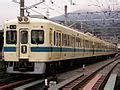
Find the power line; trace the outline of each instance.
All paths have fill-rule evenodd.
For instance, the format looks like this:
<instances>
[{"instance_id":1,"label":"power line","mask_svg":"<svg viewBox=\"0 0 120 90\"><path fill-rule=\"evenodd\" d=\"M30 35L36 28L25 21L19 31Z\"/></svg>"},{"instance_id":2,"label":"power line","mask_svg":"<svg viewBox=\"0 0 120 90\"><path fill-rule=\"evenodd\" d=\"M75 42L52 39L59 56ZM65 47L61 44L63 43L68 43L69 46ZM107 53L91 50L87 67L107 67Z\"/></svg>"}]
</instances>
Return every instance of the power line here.
<instances>
[{"instance_id":1,"label":"power line","mask_svg":"<svg viewBox=\"0 0 120 90\"><path fill-rule=\"evenodd\" d=\"M63 14L63 13L55 9L48 6L47 4L43 3L44 5L48 7L48 8L57 12L61 14Z\"/></svg>"},{"instance_id":2,"label":"power line","mask_svg":"<svg viewBox=\"0 0 120 90\"><path fill-rule=\"evenodd\" d=\"M31 8L29 9L36 13L44 16L44 15L37 11ZM13 0L13 2L20 4L20 2L17 2ZM27 13L31 13L29 12L26 10ZM25 8L27 7L26 5Z\"/></svg>"}]
</instances>

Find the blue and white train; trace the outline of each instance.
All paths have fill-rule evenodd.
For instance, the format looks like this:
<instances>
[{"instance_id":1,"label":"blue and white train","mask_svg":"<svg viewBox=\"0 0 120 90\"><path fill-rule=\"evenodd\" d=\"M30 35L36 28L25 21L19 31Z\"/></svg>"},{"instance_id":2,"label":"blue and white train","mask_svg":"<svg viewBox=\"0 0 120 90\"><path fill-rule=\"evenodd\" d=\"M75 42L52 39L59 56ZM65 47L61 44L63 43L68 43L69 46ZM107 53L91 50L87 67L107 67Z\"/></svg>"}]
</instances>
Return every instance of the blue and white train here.
<instances>
[{"instance_id":1,"label":"blue and white train","mask_svg":"<svg viewBox=\"0 0 120 90\"><path fill-rule=\"evenodd\" d=\"M43 73L48 72L51 70L60 68L64 69L66 67L72 66L76 64L80 64L84 58L98 57L109 56L114 56L117 52L117 46L111 43L102 40L93 36L90 36L72 29L62 25L56 23L46 19L33 18L25 17L18 17L18 19L13 20L9 20L4 23L4 44L3 49L4 55L4 59L6 63L7 67L7 72L10 73L14 73L33 74L45 74Z\"/></svg>"}]
</instances>

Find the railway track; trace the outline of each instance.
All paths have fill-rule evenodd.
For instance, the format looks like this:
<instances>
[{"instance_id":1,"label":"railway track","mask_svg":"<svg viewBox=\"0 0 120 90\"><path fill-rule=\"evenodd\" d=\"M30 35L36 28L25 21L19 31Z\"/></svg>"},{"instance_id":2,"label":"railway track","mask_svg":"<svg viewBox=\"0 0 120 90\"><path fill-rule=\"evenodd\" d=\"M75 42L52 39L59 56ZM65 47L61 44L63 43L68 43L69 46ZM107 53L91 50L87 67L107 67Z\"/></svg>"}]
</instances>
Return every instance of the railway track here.
<instances>
[{"instance_id":1,"label":"railway track","mask_svg":"<svg viewBox=\"0 0 120 90\"><path fill-rule=\"evenodd\" d=\"M68 77L66 80L59 80L59 76L57 77L59 82L58 83L58 84L53 85L53 84L47 89L49 90L59 90L59 89L63 90L67 90L71 89L72 90L83 89L87 88L90 84L91 82L93 83L91 88L94 89L102 88L107 80L110 74L110 73L118 63L118 61L117 61L120 57L116 57L115 59L108 62L97 69L93 71L91 71L88 73L84 73L84 71L80 72L80 74L75 76L71 78ZM43 88L39 90L42 90L44 87L44 82L45 78L30 77L26 76L28 77L21 75L16 75L15 77L11 76L7 78L0 79L0 90L5 89L12 89L16 90L20 89L21 90L28 89L28 90L32 88L35 90L36 85L39 85L36 87L41 88L39 87ZM51 78L50 80L52 80ZM24 89L21 89L22 88Z\"/></svg>"},{"instance_id":2,"label":"railway track","mask_svg":"<svg viewBox=\"0 0 120 90\"><path fill-rule=\"evenodd\" d=\"M10 75L5 78L1 79L0 80L0 90L7 90L5 89L9 90L19 86L33 81L37 79L36 78L27 76L19 75Z\"/></svg>"},{"instance_id":3,"label":"railway track","mask_svg":"<svg viewBox=\"0 0 120 90\"><path fill-rule=\"evenodd\" d=\"M38 84L39 84L39 87L40 85L42 89L41 90L45 89L44 88L44 80L47 78L49 81L54 79L56 78L50 77L43 76L43 77L35 75L18 75L20 74L16 75L14 74L10 75L12 74L8 74L2 79L0 79L0 90L21 90L28 89L28 90L32 88L35 90L36 90L34 86Z\"/></svg>"},{"instance_id":4,"label":"railway track","mask_svg":"<svg viewBox=\"0 0 120 90\"><path fill-rule=\"evenodd\" d=\"M114 68L119 62L118 59L120 59L120 57L116 57L115 59L103 65L101 65L101 67L95 70L88 73L84 73L84 72L77 76L73 78L70 78L59 83L54 85L52 85L47 89L50 90L54 90L52 89L56 90L60 90L58 89L63 90L78 90L80 89L87 90L88 88L92 90L92 89L99 90L99 89L103 90L103 88L110 75L111 72Z\"/></svg>"}]
</instances>

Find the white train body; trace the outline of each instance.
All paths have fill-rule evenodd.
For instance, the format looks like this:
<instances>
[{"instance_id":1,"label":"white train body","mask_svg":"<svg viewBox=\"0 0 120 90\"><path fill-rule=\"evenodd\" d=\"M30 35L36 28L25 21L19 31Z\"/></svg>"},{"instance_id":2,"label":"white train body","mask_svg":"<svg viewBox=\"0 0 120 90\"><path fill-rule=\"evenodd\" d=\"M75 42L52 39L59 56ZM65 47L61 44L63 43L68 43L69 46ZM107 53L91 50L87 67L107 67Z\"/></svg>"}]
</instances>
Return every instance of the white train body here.
<instances>
[{"instance_id":1,"label":"white train body","mask_svg":"<svg viewBox=\"0 0 120 90\"><path fill-rule=\"evenodd\" d=\"M53 22L49 20L44 19L32 18L27 19L27 18L22 17L23 21L17 20L19 19L14 20L6 21L4 25L4 59L7 64L7 72L12 73L20 73L37 74L41 74L45 73L47 63L53 62L56 61L61 62L64 60L71 60L80 58L93 57L100 56L113 55L117 53L117 49L116 45L106 42L95 37L89 36L80 32L74 30L59 24ZM23 20L25 19L26 21Z\"/></svg>"}]
</instances>

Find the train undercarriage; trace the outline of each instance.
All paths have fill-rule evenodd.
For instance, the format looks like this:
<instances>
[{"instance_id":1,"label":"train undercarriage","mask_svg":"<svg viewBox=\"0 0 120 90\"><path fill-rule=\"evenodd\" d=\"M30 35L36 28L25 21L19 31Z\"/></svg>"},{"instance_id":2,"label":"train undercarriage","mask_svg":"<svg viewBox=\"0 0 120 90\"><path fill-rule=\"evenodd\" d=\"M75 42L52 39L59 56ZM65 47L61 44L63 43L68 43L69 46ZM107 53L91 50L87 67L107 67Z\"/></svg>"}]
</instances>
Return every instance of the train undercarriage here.
<instances>
[{"instance_id":1,"label":"train undercarriage","mask_svg":"<svg viewBox=\"0 0 120 90\"><path fill-rule=\"evenodd\" d=\"M72 60L74 59L69 60L65 60L50 62L29 62L29 60L25 59L19 60L19 62L6 62L7 70L8 73L13 73L28 74L46 74L44 73L50 74L57 73L57 72L66 70L71 68L72 66L72 69L79 67L82 67L83 64L87 65L93 63L103 60L108 59L106 58L111 58L115 56L115 54L111 54L113 55L108 55L96 57L82 58L77 59L75 60L76 59Z\"/></svg>"}]
</instances>

